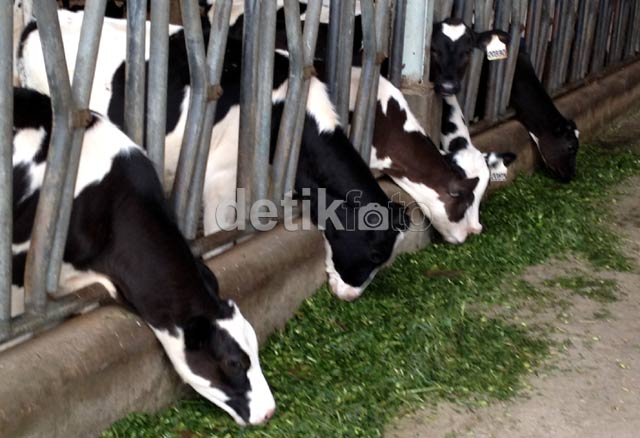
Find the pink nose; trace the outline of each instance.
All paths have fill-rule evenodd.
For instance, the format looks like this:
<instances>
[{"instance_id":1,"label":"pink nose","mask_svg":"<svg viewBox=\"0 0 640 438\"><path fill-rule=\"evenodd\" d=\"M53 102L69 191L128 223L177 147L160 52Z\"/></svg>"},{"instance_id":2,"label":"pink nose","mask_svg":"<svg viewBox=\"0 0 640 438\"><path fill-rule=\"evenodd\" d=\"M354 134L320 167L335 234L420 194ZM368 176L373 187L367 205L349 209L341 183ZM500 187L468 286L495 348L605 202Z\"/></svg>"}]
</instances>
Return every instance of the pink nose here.
<instances>
[{"instance_id":1,"label":"pink nose","mask_svg":"<svg viewBox=\"0 0 640 438\"><path fill-rule=\"evenodd\" d=\"M483 229L482 225L477 225L479 226L470 226L469 228L469 232L473 234L481 234Z\"/></svg>"},{"instance_id":2,"label":"pink nose","mask_svg":"<svg viewBox=\"0 0 640 438\"><path fill-rule=\"evenodd\" d=\"M270 408L266 413L263 419L262 424L266 423L273 417L275 410L275 408Z\"/></svg>"}]
</instances>

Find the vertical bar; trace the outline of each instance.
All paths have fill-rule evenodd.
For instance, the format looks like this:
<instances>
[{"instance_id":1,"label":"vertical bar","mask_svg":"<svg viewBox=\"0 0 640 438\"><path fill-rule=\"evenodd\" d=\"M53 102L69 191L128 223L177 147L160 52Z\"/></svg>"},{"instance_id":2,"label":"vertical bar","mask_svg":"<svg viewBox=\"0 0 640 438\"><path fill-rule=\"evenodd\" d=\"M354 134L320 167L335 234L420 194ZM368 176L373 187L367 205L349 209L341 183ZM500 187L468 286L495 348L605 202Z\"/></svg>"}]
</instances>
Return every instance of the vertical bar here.
<instances>
[{"instance_id":1,"label":"vertical bar","mask_svg":"<svg viewBox=\"0 0 640 438\"><path fill-rule=\"evenodd\" d=\"M302 134L306 112L306 106L308 91L310 86L311 74L314 59L321 9L321 2L311 2L308 5L303 33L303 58L305 69L302 97L300 100L296 123L287 166L284 189L285 193L291 192L294 187L301 144Z\"/></svg>"},{"instance_id":2,"label":"vertical bar","mask_svg":"<svg viewBox=\"0 0 640 438\"><path fill-rule=\"evenodd\" d=\"M284 5L286 31L287 35L287 46L289 54L289 73L287 93L279 129L275 155L272 170L272 179L270 198L276 204L283 198L287 166L293 145L296 125L301 100L306 101L306 96L302 96L304 81L303 72L304 66L302 38L298 0L285 0Z\"/></svg>"},{"instance_id":3,"label":"vertical bar","mask_svg":"<svg viewBox=\"0 0 640 438\"><path fill-rule=\"evenodd\" d=\"M13 62L3 62L0 66L0 187L3 187L0 191L0 335L8 329L11 313L12 258L11 246L13 229L12 220L13 216L12 207L12 148L13 110ZM3 2L0 6L0 59L13 59L13 5L9 2Z\"/></svg>"},{"instance_id":4,"label":"vertical bar","mask_svg":"<svg viewBox=\"0 0 640 438\"><path fill-rule=\"evenodd\" d=\"M530 0L528 8L526 27L526 42L527 50L534 65L538 55L540 35L542 23L542 12L543 0Z\"/></svg>"},{"instance_id":5,"label":"vertical bar","mask_svg":"<svg viewBox=\"0 0 640 438\"><path fill-rule=\"evenodd\" d=\"M402 57L404 48L405 28L407 5L407 0L396 0L393 30L393 40L391 49L390 60L389 78L392 84L398 88L401 86L402 66Z\"/></svg>"},{"instance_id":6,"label":"vertical bar","mask_svg":"<svg viewBox=\"0 0 640 438\"><path fill-rule=\"evenodd\" d=\"M376 48L373 83L370 91L368 107L361 151L361 155L366 163L370 162L375 117L380 74L380 66L388 52L390 7L388 0L377 0L375 5L376 19L375 26Z\"/></svg>"},{"instance_id":7,"label":"vertical bar","mask_svg":"<svg viewBox=\"0 0 640 438\"><path fill-rule=\"evenodd\" d=\"M552 16L555 9L555 0L543 0L542 15L536 58L531 58L538 77L542 80L546 63L549 43L550 33L552 29L553 20Z\"/></svg>"},{"instance_id":8,"label":"vertical bar","mask_svg":"<svg viewBox=\"0 0 640 438\"><path fill-rule=\"evenodd\" d=\"M464 115L469 121L475 109L477 98L483 60L485 53L479 50L474 50L472 54L470 65L467 76L466 86L464 96ZM479 32L486 31L489 27L490 21L492 0L475 0L475 16L474 31Z\"/></svg>"},{"instance_id":9,"label":"vertical bar","mask_svg":"<svg viewBox=\"0 0 640 438\"><path fill-rule=\"evenodd\" d=\"M434 2L421 0L407 0L407 10L405 28L413 30L410 32L406 32L404 38L402 60L403 64L402 69L402 76L410 82L420 82L425 75L428 79L429 61L424 56L430 54L431 34L433 19L433 12Z\"/></svg>"},{"instance_id":10,"label":"vertical bar","mask_svg":"<svg viewBox=\"0 0 640 438\"><path fill-rule=\"evenodd\" d=\"M494 120L497 118L500 100L500 90L503 85L505 65L504 61L492 61L489 68L490 71L487 98L485 106L485 119ZM496 5L494 27L502 30L508 28L508 22L511 15L512 5L511 0L499 0Z\"/></svg>"},{"instance_id":11,"label":"vertical bar","mask_svg":"<svg viewBox=\"0 0 640 438\"><path fill-rule=\"evenodd\" d=\"M242 58L240 100L240 119L239 142L237 176L237 187L245 190L245 206L246 212L250 212L253 196L251 192L255 144L255 121L256 113L255 109L256 71L254 61L257 57L257 53L259 30L259 10L260 2L256 0L245 0L245 18L243 28Z\"/></svg>"},{"instance_id":12,"label":"vertical bar","mask_svg":"<svg viewBox=\"0 0 640 438\"><path fill-rule=\"evenodd\" d=\"M454 0L440 0L435 2L434 9L434 21L437 22L442 21L447 18L451 16L452 11L454 3Z\"/></svg>"},{"instance_id":13,"label":"vertical bar","mask_svg":"<svg viewBox=\"0 0 640 438\"><path fill-rule=\"evenodd\" d=\"M595 42L590 72L593 73L599 72L603 68L606 55L606 51L610 24L610 15L612 11L610 0L601 0L598 15L598 20L596 32Z\"/></svg>"},{"instance_id":14,"label":"vertical bar","mask_svg":"<svg viewBox=\"0 0 640 438\"><path fill-rule=\"evenodd\" d=\"M516 64L519 52L520 42L520 36L522 27L522 11L526 9L526 0L514 0L511 20L511 33L509 53L509 57L506 62L502 84L500 91L500 97L498 110L498 114L503 114L508 107Z\"/></svg>"},{"instance_id":15,"label":"vertical bar","mask_svg":"<svg viewBox=\"0 0 640 438\"><path fill-rule=\"evenodd\" d=\"M77 112L76 122L74 123L67 167L56 227L55 237L48 269L47 288L48 292L55 292L58 287L59 275L65 249L75 189L76 179L79 166L85 127L84 123L88 122L89 112ZM84 110L88 108L90 99L106 4L106 0L94 0L87 5L84 13L72 84L72 93L74 101L74 110Z\"/></svg>"},{"instance_id":16,"label":"vertical bar","mask_svg":"<svg viewBox=\"0 0 640 438\"><path fill-rule=\"evenodd\" d=\"M349 126L349 109L351 69L353 56L353 45L355 13L355 0L342 0L342 9L340 31L340 37L338 43L338 53L336 61L336 94L335 105L337 113L343 126L345 127Z\"/></svg>"},{"instance_id":17,"label":"vertical bar","mask_svg":"<svg viewBox=\"0 0 640 438\"><path fill-rule=\"evenodd\" d=\"M151 3L150 20L150 42L149 69L146 123L146 140L145 144L148 155L155 167L161 181L163 181L164 171L164 150L165 146L168 78L168 56L169 52L168 41L170 6L169 0L156 0Z\"/></svg>"},{"instance_id":18,"label":"vertical bar","mask_svg":"<svg viewBox=\"0 0 640 438\"><path fill-rule=\"evenodd\" d=\"M143 144L144 140L145 69L145 39L146 17L146 0L128 0L127 5L127 41L126 45L127 53L125 73L125 133L138 144Z\"/></svg>"},{"instance_id":19,"label":"vertical bar","mask_svg":"<svg viewBox=\"0 0 640 438\"><path fill-rule=\"evenodd\" d=\"M71 140L73 101L58 19L56 3L47 0L35 0L34 5L35 16L39 22L49 24L39 28L48 82L51 95L53 114L53 124L46 169L43 184L41 189L32 232L30 249L27 256L25 272L25 293L32 303L28 313L39 315L44 314L47 300L46 292L48 275L57 224L58 214L61 206L62 190L67 172L70 153L68 146Z\"/></svg>"},{"instance_id":20,"label":"vertical bar","mask_svg":"<svg viewBox=\"0 0 640 438\"><path fill-rule=\"evenodd\" d=\"M207 95L208 101L206 105L200 144L197 153L194 172L189 193L185 231L185 236L189 239L195 238L197 229L208 160L212 133L217 107L217 103L220 96L220 80L222 72L232 4L232 0L216 0L214 14L212 21L207 53L207 73L208 91Z\"/></svg>"},{"instance_id":21,"label":"vertical bar","mask_svg":"<svg viewBox=\"0 0 640 438\"><path fill-rule=\"evenodd\" d=\"M206 99L205 54L199 6L196 0L181 0L181 7L190 77L190 99L185 131L181 148L172 195L172 203L180 229L184 233L186 229L188 194L191 185L191 181L194 171L197 152L201 137Z\"/></svg>"},{"instance_id":22,"label":"vertical bar","mask_svg":"<svg viewBox=\"0 0 640 438\"><path fill-rule=\"evenodd\" d=\"M257 60L258 78L256 92L256 109L255 148L253 167L252 194L255 200L262 200L267 199L268 193L269 162L271 130L271 118L274 62L276 13L276 1L265 1L260 5L260 25L259 56Z\"/></svg>"},{"instance_id":23,"label":"vertical bar","mask_svg":"<svg viewBox=\"0 0 640 438\"><path fill-rule=\"evenodd\" d=\"M375 72L376 44L375 12L372 0L363 0L361 3L362 19L363 47L362 72L358 88L350 135L351 142L358 151L362 151L364 137L367 121L366 119L370 104L370 96L373 90Z\"/></svg>"},{"instance_id":24,"label":"vertical bar","mask_svg":"<svg viewBox=\"0 0 640 438\"><path fill-rule=\"evenodd\" d=\"M331 98L332 102L336 103L337 94L336 77L338 53L338 44L340 32L342 5L342 0L331 0L330 5L330 13L329 30L327 36L327 58L326 62L327 66L327 70L326 74L328 91Z\"/></svg>"}]
</instances>

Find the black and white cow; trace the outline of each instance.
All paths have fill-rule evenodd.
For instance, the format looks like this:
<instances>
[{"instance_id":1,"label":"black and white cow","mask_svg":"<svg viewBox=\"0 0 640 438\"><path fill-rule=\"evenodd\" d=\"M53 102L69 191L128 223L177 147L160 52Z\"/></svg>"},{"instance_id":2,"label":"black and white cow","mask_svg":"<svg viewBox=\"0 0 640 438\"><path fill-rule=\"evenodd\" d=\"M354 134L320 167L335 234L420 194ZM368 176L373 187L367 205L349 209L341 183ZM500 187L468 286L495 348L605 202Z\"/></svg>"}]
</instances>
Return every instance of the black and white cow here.
<instances>
[{"instance_id":1,"label":"black and white cow","mask_svg":"<svg viewBox=\"0 0 640 438\"><path fill-rule=\"evenodd\" d=\"M346 220L374 207L381 209L386 217L387 229L334 229L334 224L327 224L323 234L328 244L327 270L333 292L340 297L349 300L357 298L380 267L389 261L408 221L399 205L391 202L348 140L339 123L323 84L314 77L311 84L295 189L299 194L310 188L312 210L319 208L321 189L326 189L327 197L343 203L337 211ZM216 214L217 207L235 198L238 134L240 59L240 43L229 40L221 82L224 93L218 105L204 187L205 232L209 233L225 226L234 217ZM115 124L122 126L124 93L124 62L126 42L125 21L105 18L90 105L92 109L105 112ZM188 65L184 41L184 33L180 27L172 26L169 44L169 80L166 149L166 172L170 181L178 161L190 93ZM21 39L17 63L22 83L42 91L48 90L38 32L34 21L26 27ZM58 11L69 69L74 65L83 14ZM283 105L288 75L288 57L278 54L275 61L272 128L276 129L279 123L279 105ZM318 219L318 214L312 214L312 219Z\"/></svg>"},{"instance_id":2,"label":"black and white cow","mask_svg":"<svg viewBox=\"0 0 640 438\"><path fill-rule=\"evenodd\" d=\"M181 378L203 396L227 412L240 424L263 424L274 414L275 402L260 367L256 334L233 301L219 298L216 278L200 259L195 259L174 221L165 200L161 183L145 153L111 123L93 112L84 138L75 190L68 238L65 249L61 288L69 291L97 282L102 283L113 296L118 296L144 319L160 342ZM50 98L31 90L16 88L14 92L13 179L13 296L20 297L35 212L44 176L52 122Z\"/></svg>"},{"instance_id":3,"label":"black and white cow","mask_svg":"<svg viewBox=\"0 0 640 438\"><path fill-rule=\"evenodd\" d=\"M576 160L579 147L579 131L574 121L566 118L561 114L548 94L536 74L525 46L521 41L519 54L517 59L511 94L510 103L516 112L516 117L525 127L537 147L546 166L558 180L565 182L571 181L575 175L576 169Z\"/></svg>"}]
</instances>

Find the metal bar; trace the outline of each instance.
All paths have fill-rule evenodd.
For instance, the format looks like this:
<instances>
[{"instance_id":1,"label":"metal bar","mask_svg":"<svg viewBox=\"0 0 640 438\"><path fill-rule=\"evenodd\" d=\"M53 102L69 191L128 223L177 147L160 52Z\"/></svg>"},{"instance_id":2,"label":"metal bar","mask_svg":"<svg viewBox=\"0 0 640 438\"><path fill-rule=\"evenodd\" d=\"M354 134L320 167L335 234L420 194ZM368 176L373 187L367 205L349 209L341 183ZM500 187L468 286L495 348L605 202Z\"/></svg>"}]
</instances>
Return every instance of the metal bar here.
<instances>
[{"instance_id":1,"label":"metal bar","mask_svg":"<svg viewBox=\"0 0 640 438\"><path fill-rule=\"evenodd\" d=\"M598 4L598 0L589 0L587 8L587 14L586 37L584 46L582 49L582 54L579 58L578 79L582 79L586 77L591 59L592 59L595 40L595 31L597 16Z\"/></svg>"},{"instance_id":2,"label":"metal bar","mask_svg":"<svg viewBox=\"0 0 640 438\"><path fill-rule=\"evenodd\" d=\"M513 7L511 19L511 35L509 53L509 59L504 63L505 67L501 90L501 94L499 102L498 114L503 114L506 112L509 102L516 64L519 52L521 30L523 27L522 18L522 12L526 7L526 0L517 0L513 2Z\"/></svg>"},{"instance_id":3,"label":"metal bar","mask_svg":"<svg viewBox=\"0 0 640 438\"><path fill-rule=\"evenodd\" d=\"M633 56L634 50L634 39L638 33L638 14L640 10L640 4L635 0L631 5L631 10L629 24L626 34L625 45L624 58L628 59Z\"/></svg>"},{"instance_id":4,"label":"metal bar","mask_svg":"<svg viewBox=\"0 0 640 438\"><path fill-rule=\"evenodd\" d=\"M261 3L260 12L260 25L259 56L257 60L258 78L256 92L256 109L255 150L253 163L252 194L255 200L267 200L269 184L269 163L271 132L271 119L274 61L276 10L276 1L267 1Z\"/></svg>"},{"instance_id":5,"label":"metal bar","mask_svg":"<svg viewBox=\"0 0 640 438\"><path fill-rule=\"evenodd\" d=\"M479 50L474 50L471 56L470 66L468 70L467 79L464 97L464 114L468 121L473 114L476 104L483 60L485 53ZM492 0L475 0L475 16L474 31L479 32L486 31L489 27L489 13L491 10Z\"/></svg>"},{"instance_id":6,"label":"metal bar","mask_svg":"<svg viewBox=\"0 0 640 438\"><path fill-rule=\"evenodd\" d=\"M355 0L342 0L342 9L340 31L340 37L338 43L338 55L336 61L336 94L335 103L336 111L343 127L349 126L349 109L351 69L353 56L353 45L355 17L354 12Z\"/></svg>"},{"instance_id":7,"label":"metal bar","mask_svg":"<svg viewBox=\"0 0 640 438\"><path fill-rule=\"evenodd\" d=\"M232 0L216 0L214 14L208 43L206 75L209 86L208 101L206 105L201 138L196 157L195 166L188 197L187 214L185 230L185 235L192 240L196 235L203 192L213 127L221 89L220 84L227 39L232 2Z\"/></svg>"},{"instance_id":8,"label":"metal bar","mask_svg":"<svg viewBox=\"0 0 640 438\"><path fill-rule=\"evenodd\" d=\"M364 0L360 3L362 13L363 51L362 68L362 72L358 88L351 126L350 139L356 150L362 151L365 130L367 122L366 119L371 100L370 97L374 83L376 50L376 31L375 12L372 0Z\"/></svg>"},{"instance_id":9,"label":"metal bar","mask_svg":"<svg viewBox=\"0 0 640 438\"><path fill-rule=\"evenodd\" d=\"M369 95L368 109L365 121L365 127L361 151L361 155L366 163L370 162L372 144L378 91L380 76L380 66L388 52L390 7L388 0L377 0L375 7L376 52L375 59L373 83Z\"/></svg>"},{"instance_id":10,"label":"metal bar","mask_svg":"<svg viewBox=\"0 0 640 438\"><path fill-rule=\"evenodd\" d=\"M494 61L490 63L489 72L489 79L486 104L485 105L485 118L491 120L496 120L498 113L498 108L500 101L500 87L502 86L504 77L504 61ZM507 29L509 19L511 15L512 4L510 0L499 0L496 5L494 27L501 29Z\"/></svg>"},{"instance_id":11,"label":"metal bar","mask_svg":"<svg viewBox=\"0 0 640 438\"><path fill-rule=\"evenodd\" d=\"M330 14L329 29L327 37L327 45L326 74L328 91L332 101L335 104L337 96L336 75L337 69L338 49L338 45L340 30L342 7L342 0L331 0L330 5Z\"/></svg>"},{"instance_id":12,"label":"metal bar","mask_svg":"<svg viewBox=\"0 0 640 438\"><path fill-rule=\"evenodd\" d=\"M47 301L46 287L59 210L61 206L62 190L67 172L69 157L69 144L71 140L72 122L71 112L74 107L57 12L56 3L46 0L35 0L34 5L35 16L39 22L48 24L39 28L47 77L51 94L53 112L52 131L44 180L41 189L32 232L30 249L27 256L25 272L25 293L30 301L30 307L27 311L33 314L44 314Z\"/></svg>"},{"instance_id":13,"label":"metal bar","mask_svg":"<svg viewBox=\"0 0 640 438\"><path fill-rule=\"evenodd\" d=\"M569 74L570 81L577 81L580 77L580 70L581 60L584 56L584 47L586 43L588 20L588 7L589 0L584 0L578 4L578 21L576 35L574 42L574 48L572 52L571 63L571 68Z\"/></svg>"},{"instance_id":14,"label":"metal bar","mask_svg":"<svg viewBox=\"0 0 640 438\"><path fill-rule=\"evenodd\" d=\"M528 7L526 29L526 42L527 50L532 61L536 60L539 48L540 48L539 44L542 21L542 12L543 0L530 0Z\"/></svg>"},{"instance_id":15,"label":"metal bar","mask_svg":"<svg viewBox=\"0 0 640 438\"><path fill-rule=\"evenodd\" d=\"M601 0L599 8L595 41L591 63L590 73L594 73L598 72L603 68L606 55L607 42L610 25L611 4L609 0Z\"/></svg>"},{"instance_id":16,"label":"metal bar","mask_svg":"<svg viewBox=\"0 0 640 438\"><path fill-rule=\"evenodd\" d=\"M251 191L252 185L253 159L255 147L255 119L256 115L255 108L256 71L254 61L257 57L257 51L259 31L259 8L260 2L256 0L245 0L245 18L243 28L242 61L240 99L240 118L237 175L237 188L245 190L245 211L249 213L253 197Z\"/></svg>"},{"instance_id":17,"label":"metal bar","mask_svg":"<svg viewBox=\"0 0 640 438\"><path fill-rule=\"evenodd\" d=\"M287 46L289 54L289 73L287 93L279 129L275 155L272 167L271 189L270 198L276 204L283 198L287 166L293 144L296 124L300 107L299 103L302 99L304 76L304 62L303 55L302 34L300 23L299 5L298 0L285 0L284 5L286 31L287 35Z\"/></svg>"},{"instance_id":18,"label":"metal bar","mask_svg":"<svg viewBox=\"0 0 640 438\"><path fill-rule=\"evenodd\" d=\"M401 86L402 72L402 57L404 48L405 28L407 5L407 0L396 0L393 30L393 39L390 57L389 79L392 84L398 88Z\"/></svg>"},{"instance_id":19,"label":"metal bar","mask_svg":"<svg viewBox=\"0 0 640 438\"><path fill-rule=\"evenodd\" d=\"M190 77L190 100L185 131L183 138L172 195L172 203L180 229L185 233L186 230L188 195L194 170L198 147L200 143L207 92L207 86L205 74L205 54L199 6L196 0L180 0Z\"/></svg>"},{"instance_id":20,"label":"metal bar","mask_svg":"<svg viewBox=\"0 0 640 438\"><path fill-rule=\"evenodd\" d=\"M76 109L87 110L89 105L101 34L106 6L106 0L95 0L86 5L80 35L80 42L76 56L72 86L72 93ZM80 162L85 126L81 122L89 123L87 112L78 112L72 136L66 173L56 227L55 237L48 269L47 292L55 292L58 287L59 275L66 244L76 183L76 178Z\"/></svg>"},{"instance_id":21,"label":"metal bar","mask_svg":"<svg viewBox=\"0 0 640 438\"><path fill-rule=\"evenodd\" d=\"M404 37L402 59L402 77L409 82L421 82L426 75L428 81L429 60L424 56L430 54L431 34L432 30L434 2L424 2L424 0L407 0L407 9L405 27L412 30L411 32L406 32Z\"/></svg>"},{"instance_id":22,"label":"metal bar","mask_svg":"<svg viewBox=\"0 0 640 438\"><path fill-rule=\"evenodd\" d=\"M434 9L434 18L435 22L443 21L445 19L451 16L452 11L454 3L454 0L440 0L435 2Z\"/></svg>"},{"instance_id":23,"label":"metal bar","mask_svg":"<svg viewBox=\"0 0 640 438\"><path fill-rule=\"evenodd\" d=\"M552 13L554 10L555 5L554 0L543 0L542 15L541 20L540 33L538 41L538 47L536 57L531 59L534 64L536 73L541 80L543 79L547 56L547 49L548 51L550 33L552 25Z\"/></svg>"},{"instance_id":24,"label":"metal bar","mask_svg":"<svg viewBox=\"0 0 640 438\"><path fill-rule=\"evenodd\" d=\"M3 187L0 191L0 336L7 331L11 317L12 254L11 247L13 228L12 196L13 192L12 185L12 166L13 92L13 62L3 62L0 66L0 187ZM13 58L13 5L9 2L3 2L0 6L0 57L5 60Z\"/></svg>"},{"instance_id":25,"label":"metal bar","mask_svg":"<svg viewBox=\"0 0 640 438\"><path fill-rule=\"evenodd\" d=\"M143 144L144 140L145 83L145 41L147 0L128 0L127 5L127 31L125 81L125 116L124 121L126 134L138 144Z\"/></svg>"},{"instance_id":26,"label":"metal bar","mask_svg":"<svg viewBox=\"0 0 640 438\"><path fill-rule=\"evenodd\" d=\"M310 86L311 74L311 68L313 64L317 39L321 8L321 2L311 2L308 5L303 33L303 59L305 67L309 72L308 76L305 73L302 93L297 114L297 118L288 161L284 187L284 193L291 192L294 187L301 145L301 141L306 113L306 107L308 91Z\"/></svg>"},{"instance_id":27,"label":"metal bar","mask_svg":"<svg viewBox=\"0 0 640 438\"><path fill-rule=\"evenodd\" d=\"M168 60L169 50L168 41L170 9L170 0L157 0L151 3L150 20L150 41L149 68L146 123L146 140L145 144L148 155L155 167L160 180L163 181L164 173L164 158L168 85Z\"/></svg>"}]
</instances>

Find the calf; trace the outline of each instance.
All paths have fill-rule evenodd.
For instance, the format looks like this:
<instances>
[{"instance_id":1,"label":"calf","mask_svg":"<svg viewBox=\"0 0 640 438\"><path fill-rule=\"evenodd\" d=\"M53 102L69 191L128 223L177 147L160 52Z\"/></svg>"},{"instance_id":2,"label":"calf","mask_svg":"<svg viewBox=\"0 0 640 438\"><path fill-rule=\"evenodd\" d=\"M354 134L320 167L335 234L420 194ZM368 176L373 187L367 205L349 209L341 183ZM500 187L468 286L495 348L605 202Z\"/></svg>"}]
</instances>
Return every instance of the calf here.
<instances>
[{"instance_id":1,"label":"calf","mask_svg":"<svg viewBox=\"0 0 640 438\"><path fill-rule=\"evenodd\" d=\"M117 295L143 318L160 342L180 377L204 397L226 411L240 424L262 424L274 413L275 402L260 367L257 340L254 330L233 301L219 298L216 278L202 261L194 258L174 221L164 198L162 187L150 162L143 151L102 116L92 113L84 138L75 189L68 238L64 252L63 289L74 289L96 282L102 283L113 296ZM13 288L22 288L27 253L41 186L43 182L52 123L51 102L48 97L31 90L16 88L14 94L13 179Z\"/></svg>"},{"instance_id":2,"label":"calf","mask_svg":"<svg viewBox=\"0 0 640 438\"><path fill-rule=\"evenodd\" d=\"M517 59L511 94L510 103L516 112L516 117L526 128L537 147L546 166L557 179L564 182L570 182L575 175L576 167L576 161L579 145L579 132L574 121L567 119L560 113L537 76L523 42L521 42L519 55Z\"/></svg>"},{"instance_id":3,"label":"calf","mask_svg":"<svg viewBox=\"0 0 640 438\"><path fill-rule=\"evenodd\" d=\"M377 206L387 218L388 229L334 229L333 225L327 225L323 232L331 251L326 264L333 292L342 298L351 300L359 296L380 267L390 260L397 241L402 238L407 221L400 206L391 202L378 185L370 171L349 142L338 122L323 84L313 78L311 85L295 187L299 194L310 188L312 209L320 209L320 189L326 188L327 197L342 203L339 213L347 218ZM238 116L241 45L231 40L227 46L221 84L225 91L218 105L204 188L205 232L216 231L221 226L216 221L216 209L224 199L235 199L235 181L237 157ZM125 26L121 20L105 19L91 98L91 107L106 112L111 120L119 126L123 124L124 80L124 62L126 42ZM178 161L190 93L188 65L183 30L172 26L169 44L169 77L166 148L166 172L170 180ZM48 90L38 31L34 22L25 28L18 51L18 64L22 83L44 91ZM82 15L58 11L69 68L74 66ZM283 102L288 74L288 58L278 54L275 61L272 128L276 130L279 122L277 105ZM349 199L355 190L359 192L358 200ZM318 219L318 214L312 214L312 219Z\"/></svg>"}]
</instances>

